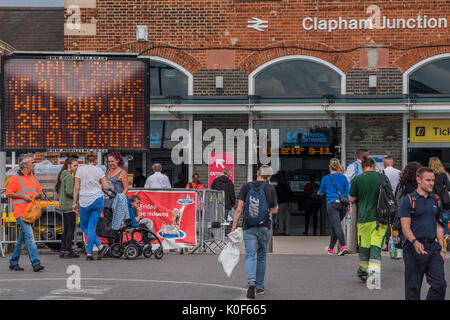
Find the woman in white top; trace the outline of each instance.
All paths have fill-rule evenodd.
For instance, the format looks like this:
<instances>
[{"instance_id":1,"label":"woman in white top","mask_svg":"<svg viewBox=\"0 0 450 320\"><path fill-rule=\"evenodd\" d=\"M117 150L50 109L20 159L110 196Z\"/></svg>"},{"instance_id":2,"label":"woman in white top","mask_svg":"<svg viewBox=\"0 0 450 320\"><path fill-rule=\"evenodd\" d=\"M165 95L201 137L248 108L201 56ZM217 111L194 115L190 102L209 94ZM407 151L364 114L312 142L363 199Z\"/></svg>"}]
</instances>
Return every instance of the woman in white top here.
<instances>
[{"instance_id":1,"label":"woman in white top","mask_svg":"<svg viewBox=\"0 0 450 320\"><path fill-rule=\"evenodd\" d=\"M97 161L97 156L95 152L89 152L86 158L87 165L78 169L75 175L74 195L73 208L74 212L78 212L78 200L79 202L79 207L80 223L82 231L87 235L87 246L86 250L87 254L87 260L94 260L92 253L94 242L99 250L97 259L100 260L106 252L108 247L106 245L102 245L96 234L96 230L97 224L103 210L104 204L103 193L102 189L107 191L108 187L104 172L98 167L96 167Z\"/></svg>"}]
</instances>

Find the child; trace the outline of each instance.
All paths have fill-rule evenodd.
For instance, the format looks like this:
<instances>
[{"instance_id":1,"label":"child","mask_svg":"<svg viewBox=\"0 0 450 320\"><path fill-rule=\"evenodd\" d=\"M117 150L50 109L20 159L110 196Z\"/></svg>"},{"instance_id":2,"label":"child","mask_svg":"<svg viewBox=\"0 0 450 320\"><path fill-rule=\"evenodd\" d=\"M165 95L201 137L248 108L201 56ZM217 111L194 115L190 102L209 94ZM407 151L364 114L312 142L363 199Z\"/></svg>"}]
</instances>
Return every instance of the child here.
<instances>
[{"instance_id":1,"label":"child","mask_svg":"<svg viewBox=\"0 0 450 320\"><path fill-rule=\"evenodd\" d=\"M142 219L142 211L139 205L141 200L140 200L139 196L135 195L132 195L128 201L129 205L129 208L130 218L132 221L132 226L134 227L141 226L153 232L153 223L151 219L145 218Z\"/></svg>"}]
</instances>

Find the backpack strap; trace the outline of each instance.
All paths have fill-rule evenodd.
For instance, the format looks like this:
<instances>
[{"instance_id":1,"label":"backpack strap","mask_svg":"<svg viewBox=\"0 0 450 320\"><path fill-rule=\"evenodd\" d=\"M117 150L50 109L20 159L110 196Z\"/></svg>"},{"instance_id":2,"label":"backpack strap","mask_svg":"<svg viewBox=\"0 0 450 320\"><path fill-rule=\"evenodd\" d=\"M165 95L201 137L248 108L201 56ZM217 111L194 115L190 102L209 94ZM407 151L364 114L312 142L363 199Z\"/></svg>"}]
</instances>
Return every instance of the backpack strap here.
<instances>
[{"instance_id":1,"label":"backpack strap","mask_svg":"<svg viewBox=\"0 0 450 320\"><path fill-rule=\"evenodd\" d=\"M355 178L358 174L359 168L357 161L355 161L352 163L355 168L355 176L354 174Z\"/></svg>"},{"instance_id":2,"label":"backpack strap","mask_svg":"<svg viewBox=\"0 0 450 320\"><path fill-rule=\"evenodd\" d=\"M440 198L437 194L433 193L431 193L431 195L433 198L436 204L437 208L437 215L435 217L437 222L440 226L444 228L445 227L443 223L439 218L440 211L441 207L441 203Z\"/></svg>"}]
</instances>

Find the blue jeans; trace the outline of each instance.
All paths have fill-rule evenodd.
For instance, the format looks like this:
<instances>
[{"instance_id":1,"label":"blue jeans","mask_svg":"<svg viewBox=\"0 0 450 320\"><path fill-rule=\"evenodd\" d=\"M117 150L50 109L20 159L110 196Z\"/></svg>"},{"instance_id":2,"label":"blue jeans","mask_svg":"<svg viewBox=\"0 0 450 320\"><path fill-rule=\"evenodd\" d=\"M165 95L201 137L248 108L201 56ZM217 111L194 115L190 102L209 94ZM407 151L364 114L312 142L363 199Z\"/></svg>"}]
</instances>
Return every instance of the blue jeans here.
<instances>
[{"instance_id":1,"label":"blue jeans","mask_svg":"<svg viewBox=\"0 0 450 320\"><path fill-rule=\"evenodd\" d=\"M20 232L16 244L14 251L10 260L10 265L13 266L18 264L20 257L24 244L27 246L28 255L30 260L33 267L41 263L38 257L39 251L36 244L32 228L32 225L27 223L23 221L23 217L18 217L17 221L20 226Z\"/></svg>"},{"instance_id":2,"label":"blue jeans","mask_svg":"<svg viewBox=\"0 0 450 320\"><path fill-rule=\"evenodd\" d=\"M450 219L450 211L443 211L442 215L443 215L444 232L444 235L448 235L448 223Z\"/></svg>"},{"instance_id":3,"label":"blue jeans","mask_svg":"<svg viewBox=\"0 0 450 320\"><path fill-rule=\"evenodd\" d=\"M247 279L248 283L252 282L256 282L256 288L263 289L264 287L264 281L266 266L266 253L269 240L270 236L270 231L267 227L259 226L244 230L244 239L246 255L245 261L246 265L247 275ZM255 267L255 256L257 257L256 268Z\"/></svg>"},{"instance_id":4,"label":"blue jeans","mask_svg":"<svg viewBox=\"0 0 450 320\"><path fill-rule=\"evenodd\" d=\"M80 217L80 225L82 230L87 236L87 246L86 250L87 254L92 254L94 243L99 248L102 244L99 240L96 234L96 227L104 207L104 200L102 196L93 202L90 206L86 207L81 207L81 205L79 209Z\"/></svg>"}]
</instances>

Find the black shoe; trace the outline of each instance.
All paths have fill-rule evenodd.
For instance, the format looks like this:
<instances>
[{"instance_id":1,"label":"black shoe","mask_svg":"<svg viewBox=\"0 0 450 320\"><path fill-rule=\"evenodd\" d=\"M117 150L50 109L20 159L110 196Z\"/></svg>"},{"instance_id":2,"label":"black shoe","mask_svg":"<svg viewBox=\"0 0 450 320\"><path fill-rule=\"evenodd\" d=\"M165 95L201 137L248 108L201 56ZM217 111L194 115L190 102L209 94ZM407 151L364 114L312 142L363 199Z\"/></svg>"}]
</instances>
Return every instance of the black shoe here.
<instances>
[{"instance_id":1,"label":"black shoe","mask_svg":"<svg viewBox=\"0 0 450 320\"><path fill-rule=\"evenodd\" d=\"M92 255L87 255L86 258L86 260L91 261L95 260Z\"/></svg>"},{"instance_id":2,"label":"black shoe","mask_svg":"<svg viewBox=\"0 0 450 320\"><path fill-rule=\"evenodd\" d=\"M107 245L103 245L102 249L98 251L98 255L97 260L99 260L105 255L108 250L109 247Z\"/></svg>"},{"instance_id":3,"label":"black shoe","mask_svg":"<svg viewBox=\"0 0 450 320\"><path fill-rule=\"evenodd\" d=\"M250 299L255 299L255 284L254 282L250 282L248 287L247 294L247 298Z\"/></svg>"},{"instance_id":4,"label":"black shoe","mask_svg":"<svg viewBox=\"0 0 450 320\"><path fill-rule=\"evenodd\" d=\"M22 269L18 264L14 265L10 265L9 268L10 270L17 271L24 271L23 267Z\"/></svg>"},{"instance_id":5,"label":"black shoe","mask_svg":"<svg viewBox=\"0 0 450 320\"><path fill-rule=\"evenodd\" d=\"M38 272L44 269L44 266L43 266L39 264L38 264L34 266L33 265L33 270L34 272Z\"/></svg>"},{"instance_id":6,"label":"black shoe","mask_svg":"<svg viewBox=\"0 0 450 320\"><path fill-rule=\"evenodd\" d=\"M368 276L368 274L366 270L361 268L360 266L357 271L357 273L358 277L362 280L361 281L365 282L367 280Z\"/></svg>"},{"instance_id":7,"label":"black shoe","mask_svg":"<svg viewBox=\"0 0 450 320\"><path fill-rule=\"evenodd\" d=\"M73 258L77 258L81 257L77 254L76 255L73 251L69 251L71 252L65 254L64 257L65 258L69 258L67 259Z\"/></svg>"},{"instance_id":8,"label":"black shoe","mask_svg":"<svg viewBox=\"0 0 450 320\"><path fill-rule=\"evenodd\" d=\"M256 288L256 294L259 295L264 295L265 293L265 289L263 288Z\"/></svg>"}]
</instances>

